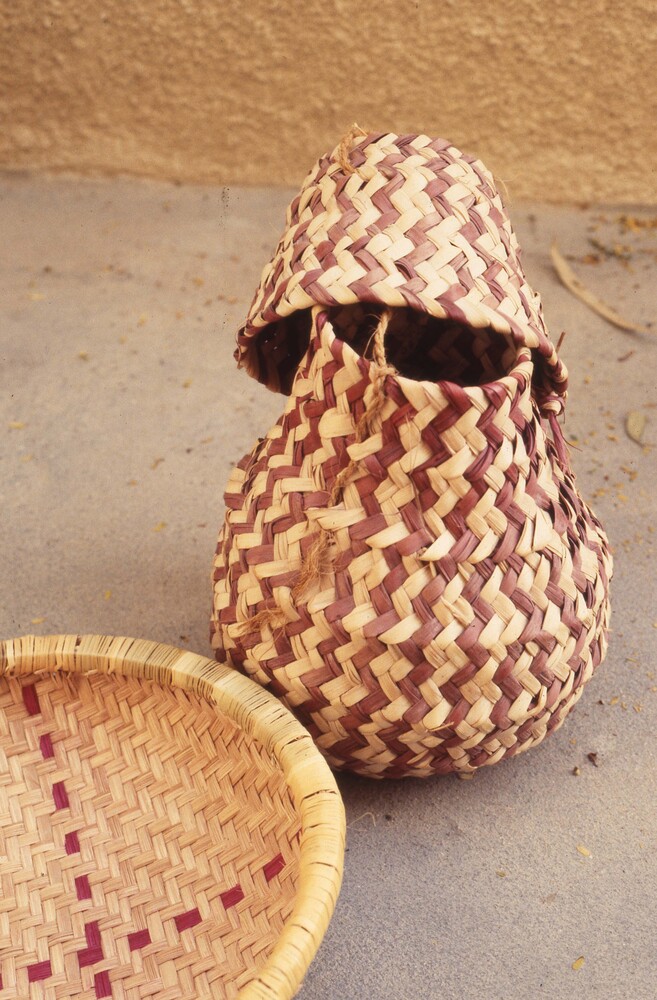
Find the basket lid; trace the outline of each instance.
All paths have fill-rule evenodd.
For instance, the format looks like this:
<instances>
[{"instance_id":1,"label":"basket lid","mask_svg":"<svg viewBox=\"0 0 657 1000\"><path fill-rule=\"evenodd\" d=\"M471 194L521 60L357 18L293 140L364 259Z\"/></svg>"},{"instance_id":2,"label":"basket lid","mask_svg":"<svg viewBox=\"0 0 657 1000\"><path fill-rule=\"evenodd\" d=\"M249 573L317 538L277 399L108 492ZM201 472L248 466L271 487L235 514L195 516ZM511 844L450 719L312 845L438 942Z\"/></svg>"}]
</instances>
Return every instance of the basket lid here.
<instances>
[{"instance_id":1,"label":"basket lid","mask_svg":"<svg viewBox=\"0 0 657 1000\"><path fill-rule=\"evenodd\" d=\"M0 837L2 848L3 935L9 944L0 955L0 993L17 997L191 997L228 996L249 1000L289 1000L297 991L330 920L340 885L344 847L344 810L335 780L311 737L277 698L231 668L168 645L123 637L66 635L19 638L0 643Z\"/></svg>"},{"instance_id":2,"label":"basket lid","mask_svg":"<svg viewBox=\"0 0 657 1000\"><path fill-rule=\"evenodd\" d=\"M422 135L366 134L355 127L333 151L321 157L304 181L300 192L287 209L286 227L263 274L245 322L237 336L236 360L254 377L272 389L289 393L294 371L307 345L306 327L296 321L298 313L316 305L349 305L361 302L390 307L411 307L441 319L450 319L476 328L489 327L511 336L516 344L536 351L537 370L535 384L541 408L560 412L567 385L567 373L547 333L539 297L527 283L520 260L518 243L492 175L478 159L463 153L447 141Z\"/></svg>"}]
</instances>

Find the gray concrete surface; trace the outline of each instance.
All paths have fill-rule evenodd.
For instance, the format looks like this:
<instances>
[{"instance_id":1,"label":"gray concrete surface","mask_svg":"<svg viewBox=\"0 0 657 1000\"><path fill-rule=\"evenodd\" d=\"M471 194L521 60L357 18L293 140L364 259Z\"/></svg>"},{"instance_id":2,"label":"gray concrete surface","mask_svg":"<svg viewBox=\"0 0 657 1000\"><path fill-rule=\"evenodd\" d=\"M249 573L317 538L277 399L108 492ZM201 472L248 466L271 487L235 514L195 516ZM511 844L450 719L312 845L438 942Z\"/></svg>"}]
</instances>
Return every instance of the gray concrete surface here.
<instances>
[{"instance_id":1,"label":"gray concrete surface","mask_svg":"<svg viewBox=\"0 0 657 1000\"><path fill-rule=\"evenodd\" d=\"M619 209L511 206L529 275L542 294L551 331L569 331L562 349L573 379L566 429L577 444L574 461L580 484L609 530L616 552L611 650L568 723L541 747L462 782L452 779L387 784L340 777L349 823L344 885L335 916L302 991L304 1000L365 997L374 1000L653 1000L657 975L657 758L657 611L654 598L657 414L657 338L623 333L596 316L557 282L548 257L553 237L591 287L635 322L653 321L657 286L657 229L622 225ZM207 654L211 564L228 470L278 414L283 402L234 369L233 337L282 225L288 191L204 189L124 180L98 181L13 175L0 179L0 353L1 629L3 636L57 632L117 633L157 639ZM644 447L627 438L623 421L631 409L647 417ZM592 239L618 250L608 256L590 244ZM649 211L624 210L649 222Z\"/></svg>"}]
</instances>

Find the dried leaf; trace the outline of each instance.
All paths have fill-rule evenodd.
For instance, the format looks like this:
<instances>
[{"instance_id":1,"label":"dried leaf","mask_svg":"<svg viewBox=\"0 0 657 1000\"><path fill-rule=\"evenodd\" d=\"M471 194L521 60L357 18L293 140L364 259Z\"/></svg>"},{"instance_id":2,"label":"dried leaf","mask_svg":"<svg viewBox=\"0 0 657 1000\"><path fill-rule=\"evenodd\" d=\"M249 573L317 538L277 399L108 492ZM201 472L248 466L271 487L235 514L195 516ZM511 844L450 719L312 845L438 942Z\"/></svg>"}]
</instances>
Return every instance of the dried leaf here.
<instances>
[{"instance_id":1,"label":"dried leaf","mask_svg":"<svg viewBox=\"0 0 657 1000\"><path fill-rule=\"evenodd\" d=\"M579 956L572 964L572 970L577 971L581 969L585 962L584 956Z\"/></svg>"},{"instance_id":2,"label":"dried leaf","mask_svg":"<svg viewBox=\"0 0 657 1000\"><path fill-rule=\"evenodd\" d=\"M160 522L152 529L156 532L160 532L164 530L167 526L167 522Z\"/></svg>"},{"instance_id":3,"label":"dried leaf","mask_svg":"<svg viewBox=\"0 0 657 1000\"><path fill-rule=\"evenodd\" d=\"M586 304L593 311L614 325L622 329L635 332L648 333L654 332L648 327L630 322L622 317L612 308L597 298L574 273L554 242L551 248L551 259L558 276L566 288L574 295Z\"/></svg>"},{"instance_id":4,"label":"dried leaf","mask_svg":"<svg viewBox=\"0 0 657 1000\"><path fill-rule=\"evenodd\" d=\"M583 856L588 858L591 857L591 853L585 845L579 844L576 849Z\"/></svg>"},{"instance_id":5,"label":"dried leaf","mask_svg":"<svg viewBox=\"0 0 657 1000\"><path fill-rule=\"evenodd\" d=\"M597 759L598 755L597 752L589 752L587 755L588 760L596 767L598 767L598 763Z\"/></svg>"},{"instance_id":6,"label":"dried leaf","mask_svg":"<svg viewBox=\"0 0 657 1000\"><path fill-rule=\"evenodd\" d=\"M641 445L646 423L646 415L640 411L631 411L626 415L625 428L628 437L637 443Z\"/></svg>"},{"instance_id":7,"label":"dried leaf","mask_svg":"<svg viewBox=\"0 0 657 1000\"><path fill-rule=\"evenodd\" d=\"M361 814L349 823L347 824L347 828L351 828L365 818L370 818L372 822L372 826L376 826L377 821L376 816L372 811L366 811Z\"/></svg>"}]
</instances>

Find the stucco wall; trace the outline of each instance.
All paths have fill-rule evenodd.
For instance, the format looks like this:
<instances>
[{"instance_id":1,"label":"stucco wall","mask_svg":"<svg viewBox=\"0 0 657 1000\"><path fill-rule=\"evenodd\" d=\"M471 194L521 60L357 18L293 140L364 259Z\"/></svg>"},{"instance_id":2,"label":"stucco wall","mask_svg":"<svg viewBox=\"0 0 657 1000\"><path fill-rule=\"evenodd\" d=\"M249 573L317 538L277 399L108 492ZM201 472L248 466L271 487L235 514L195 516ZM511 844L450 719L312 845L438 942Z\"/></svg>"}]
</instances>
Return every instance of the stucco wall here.
<instances>
[{"instance_id":1,"label":"stucco wall","mask_svg":"<svg viewBox=\"0 0 657 1000\"><path fill-rule=\"evenodd\" d=\"M331 147L354 119L367 129L424 132L443 136L480 155L516 196L553 200L657 201L656 57L657 19L654 0L499 0L165 0L0 0L3 39L0 61L0 162L1 166L119 172L220 183L297 184L318 154Z\"/></svg>"}]
</instances>

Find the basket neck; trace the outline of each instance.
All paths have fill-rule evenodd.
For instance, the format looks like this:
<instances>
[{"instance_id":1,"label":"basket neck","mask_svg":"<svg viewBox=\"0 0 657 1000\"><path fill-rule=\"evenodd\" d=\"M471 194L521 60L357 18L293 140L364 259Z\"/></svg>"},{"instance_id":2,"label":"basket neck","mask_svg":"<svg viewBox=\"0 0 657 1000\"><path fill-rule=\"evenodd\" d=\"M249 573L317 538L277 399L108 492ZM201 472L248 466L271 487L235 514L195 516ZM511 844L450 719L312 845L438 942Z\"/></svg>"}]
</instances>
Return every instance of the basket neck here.
<instances>
[{"instance_id":1,"label":"basket neck","mask_svg":"<svg viewBox=\"0 0 657 1000\"><path fill-rule=\"evenodd\" d=\"M324 401L327 407L335 406L341 396L345 396L344 409L350 412L377 384L389 402L388 408L410 404L418 412L423 411L430 420L445 407L467 409L473 405L483 412L492 404L501 405L505 401L517 410L520 419L530 420L534 417L532 377L535 371L530 349L522 346L517 351L514 365L508 373L486 383L466 386L447 380L430 381L401 375L391 364L363 357L345 340L337 336L326 308L316 307L312 310L308 348L299 366L292 388L293 398L311 395L318 401ZM562 400L557 399L553 414Z\"/></svg>"}]
</instances>

